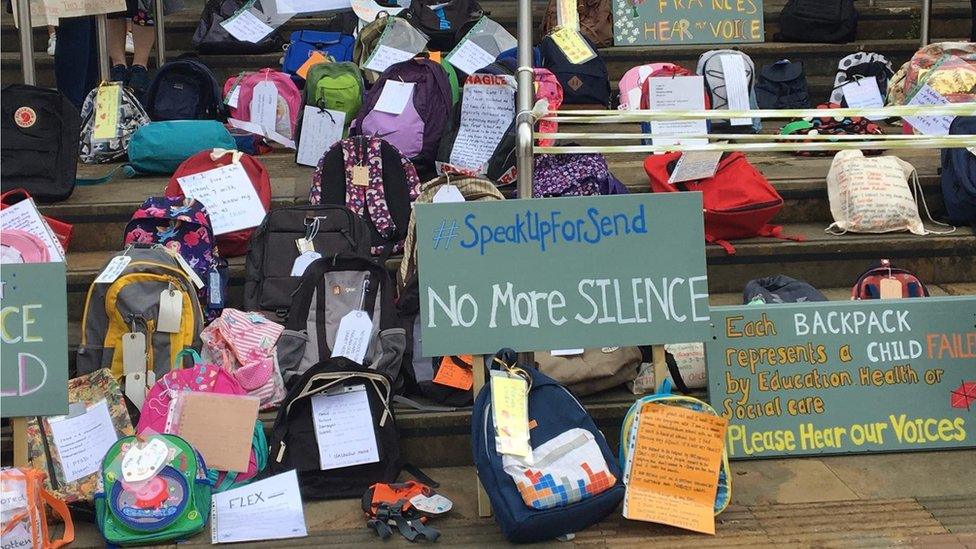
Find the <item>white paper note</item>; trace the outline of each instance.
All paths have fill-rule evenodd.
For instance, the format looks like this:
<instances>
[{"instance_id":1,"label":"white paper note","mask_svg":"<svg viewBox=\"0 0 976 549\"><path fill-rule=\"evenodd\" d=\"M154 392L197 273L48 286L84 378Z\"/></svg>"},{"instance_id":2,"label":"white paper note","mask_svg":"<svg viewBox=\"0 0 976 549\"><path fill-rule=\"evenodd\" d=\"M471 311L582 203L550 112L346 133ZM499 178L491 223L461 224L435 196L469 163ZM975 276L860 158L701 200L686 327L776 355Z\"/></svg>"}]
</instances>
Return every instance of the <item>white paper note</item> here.
<instances>
[{"instance_id":1,"label":"white paper note","mask_svg":"<svg viewBox=\"0 0 976 549\"><path fill-rule=\"evenodd\" d=\"M674 183L704 179L711 177L715 174L717 167L722 155L722 151L687 151L683 152L671 174L669 179L669 183Z\"/></svg>"},{"instance_id":2,"label":"white paper note","mask_svg":"<svg viewBox=\"0 0 976 549\"><path fill-rule=\"evenodd\" d=\"M704 81L702 76L681 76L679 77L652 77L648 79L649 109L657 111L677 111L704 110ZM678 139L672 136L691 135L707 135L707 123L703 120L684 120L682 121L651 121L651 128L653 145L694 144L708 143L707 138Z\"/></svg>"},{"instance_id":3,"label":"white paper note","mask_svg":"<svg viewBox=\"0 0 976 549\"><path fill-rule=\"evenodd\" d=\"M352 8L351 0L276 0L276 13L281 14L296 14L340 10Z\"/></svg>"},{"instance_id":4,"label":"white paper note","mask_svg":"<svg viewBox=\"0 0 976 549\"><path fill-rule=\"evenodd\" d=\"M108 283L114 282L119 277L126 267L132 260L131 256L121 255L113 258L96 278L94 281L95 284Z\"/></svg>"},{"instance_id":5,"label":"white paper note","mask_svg":"<svg viewBox=\"0 0 976 549\"><path fill-rule=\"evenodd\" d=\"M200 201L207 208L215 236L258 226L264 219L266 212L249 178L242 165L237 162L203 172L178 178L178 183L186 196Z\"/></svg>"},{"instance_id":6,"label":"white paper note","mask_svg":"<svg viewBox=\"0 0 976 549\"><path fill-rule=\"evenodd\" d=\"M383 72L390 66L394 64L412 59L416 54L379 44L364 67L364 68L378 72Z\"/></svg>"},{"instance_id":7,"label":"white paper note","mask_svg":"<svg viewBox=\"0 0 976 549\"><path fill-rule=\"evenodd\" d=\"M750 93L744 59L738 55L723 55L720 57L728 102L728 109L734 111L750 110ZM753 121L749 118L731 119L730 125L735 126L751 125Z\"/></svg>"},{"instance_id":8,"label":"white paper note","mask_svg":"<svg viewBox=\"0 0 976 549\"><path fill-rule=\"evenodd\" d=\"M66 482L72 482L97 472L100 470L102 459L118 438L117 434L108 409L107 401L103 399L88 408L86 412L72 418L63 417L49 420L55 447L58 454Z\"/></svg>"},{"instance_id":9,"label":"white paper note","mask_svg":"<svg viewBox=\"0 0 976 549\"><path fill-rule=\"evenodd\" d=\"M278 100L278 93L277 88L273 82L269 81L263 81L255 85L250 104L250 114L251 122L257 124L266 130L274 130L276 127L276 123Z\"/></svg>"},{"instance_id":10,"label":"white paper note","mask_svg":"<svg viewBox=\"0 0 976 549\"><path fill-rule=\"evenodd\" d=\"M924 134L929 135L948 135L950 125L955 117L950 115L938 115L934 116L908 116L904 117L915 129ZM945 97L928 85L924 85L908 104L916 106L921 105L944 105L948 103Z\"/></svg>"},{"instance_id":11,"label":"white paper note","mask_svg":"<svg viewBox=\"0 0 976 549\"><path fill-rule=\"evenodd\" d=\"M872 77L862 78L849 82L842 87L842 92L849 108L879 108L884 106L884 100L881 93L876 79ZM885 116L875 117L867 117L871 120L883 120Z\"/></svg>"},{"instance_id":12,"label":"white paper note","mask_svg":"<svg viewBox=\"0 0 976 549\"><path fill-rule=\"evenodd\" d=\"M354 310L343 316L337 329L332 357L345 357L359 364L363 364L368 347L373 327L372 320L363 310Z\"/></svg>"},{"instance_id":13,"label":"white paper note","mask_svg":"<svg viewBox=\"0 0 976 549\"><path fill-rule=\"evenodd\" d=\"M213 494L211 502L211 533L212 543L225 543L305 537L307 532L300 491L298 485L296 472L292 470L237 488Z\"/></svg>"},{"instance_id":14,"label":"white paper note","mask_svg":"<svg viewBox=\"0 0 976 549\"><path fill-rule=\"evenodd\" d=\"M463 87L463 95L459 129L449 159L450 163L460 167L480 170L491 157L500 141L511 124L515 114L514 94L511 87L504 85L490 85L469 83Z\"/></svg>"},{"instance_id":15,"label":"white paper note","mask_svg":"<svg viewBox=\"0 0 976 549\"><path fill-rule=\"evenodd\" d=\"M462 42L452 53L447 59L454 67L467 74L471 74L495 61L496 57L482 48L472 40L468 39Z\"/></svg>"},{"instance_id":16,"label":"white paper note","mask_svg":"<svg viewBox=\"0 0 976 549\"><path fill-rule=\"evenodd\" d=\"M333 394L322 394L311 397L316 440L319 451L321 469L325 470L377 462L379 458L372 417L365 386L357 385Z\"/></svg>"},{"instance_id":17,"label":"white paper note","mask_svg":"<svg viewBox=\"0 0 976 549\"><path fill-rule=\"evenodd\" d=\"M296 159L297 164L315 167L324 154L331 146L342 138L345 116L345 112L327 109L323 111L314 106L304 106L301 132Z\"/></svg>"},{"instance_id":18,"label":"white paper note","mask_svg":"<svg viewBox=\"0 0 976 549\"><path fill-rule=\"evenodd\" d=\"M273 28L260 19L253 13L249 9L245 9L238 14L220 23L230 34L239 40L247 42L255 43L259 42L274 30Z\"/></svg>"},{"instance_id":19,"label":"white paper note","mask_svg":"<svg viewBox=\"0 0 976 549\"><path fill-rule=\"evenodd\" d=\"M255 123L232 118L228 118L227 121L232 127L253 133L258 135L262 135L280 144L295 150L295 145L294 141L276 132L269 128L264 128Z\"/></svg>"},{"instance_id":20,"label":"white paper note","mask_svg":"<svg viewBox=\"0 0 976 549\"><path fill-rule=\"evenodd\" d=\"M581 355L586 351L582 347L577 349L567 349L551 350L550 353L551 356L572 356Z\"/></svg>"},{"instance_id":21,"label":"white paper note","mask_svg":"<svg viewBox=\"0 0 976 549\"><path fill-rule=\"evenodd\" d=\"M379 111L391 114L398 115L402 113L408 101L411 99L415 84L411 82L407 83L391 80L387 80L384 85L380 96L374 108Z\"/></svg>"},{"instance_id":22,"label":"white paper note","mask_svg":"<svg viewBox=\"0 0 976 549\"><path fill-rule=\"evenodd\" d=\"M64 260L64 251L53 232L41 216L32 198L23 200L0 211L0 230L20 230L30 233L43 241L48 250L51 262L60 262Z\"/></svg>"},{"instance_id":23,"label":"white paper note","mask_svg":"<svg viewBox=\"0 0 976 549\"><path fill-rule=\"evenodd\" d=\"M432 198L432 203L456 203L465 201L464 197L456 185L446 184L439 189Z\"/></svg>"}]
</instances>

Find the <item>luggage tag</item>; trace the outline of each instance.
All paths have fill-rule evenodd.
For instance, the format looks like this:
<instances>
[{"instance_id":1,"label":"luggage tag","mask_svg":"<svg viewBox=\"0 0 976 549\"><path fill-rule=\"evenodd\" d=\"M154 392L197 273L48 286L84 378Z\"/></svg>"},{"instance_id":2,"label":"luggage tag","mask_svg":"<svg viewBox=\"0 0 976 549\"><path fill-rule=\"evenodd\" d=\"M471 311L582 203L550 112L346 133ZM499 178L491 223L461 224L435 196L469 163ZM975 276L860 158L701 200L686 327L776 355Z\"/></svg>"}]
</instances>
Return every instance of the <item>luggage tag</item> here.
<instances>
[{"instance_id":1,"label":"luggage tag","mask_svg":"<svg viewBox=\"0 0 976 549\"><path fill-rule=\"evenodd\" d=\"M880 281L880 299L900 299L903 295L903 286L900 280L893 278L882 278Z\"/></svg>"},{"instance_id":2,"label":"luggage tag","mask_svg":"<svg viewBox=\"0 0 976 549\"><path fill-rule=\"evenodd\" d=\"M213 310L220 310L224 308L224 276L218 268L214 265L208 273L208 278L209 282L207 295L208 301L208 309Z\"/></svg>"},{"instance_id":3,"label":"luggage tag","mask_svg":"<svg viewBox=\"0 0 976 549\"><path fill-rule=\"evenodd\" d=\"M489 379L492 402L492 413L496 431L495 444L497 453L526 457L531 456L531 448L529 440L528 399L529 384L527 376L505 371L491 370ZM521 371L520 369L514 368L512 370Z\"/></svg>"},{"instance_id":4,"label":"luggage tag","mask_svg":"<svg viewBox=\"0 0 976 549\"><path fill-rule=\"evenodd\" d=\"M335 343L331 357L345 357L359 364L363 364L373 327L372 320L364 310L365 298L369 283L369 278L365 278L359 307L343 316L336 333Z\"/></svg>"},{"instance_id":5,"label":"luggage tag","mask_svg":"<svg viewBox=\"0 0 976 549\"><path fill-rule=\"evenodd\" d=\"M170 448L163 439L154 437L145 442L137 442L123 451L121 459L122 480L127 483L140 483L153 478L159 473L170 459Z\"/></svg>"},{"instance_id":6,"label":"luggage tag","mask_svg":"<svg viewBox=\"0 0 976 549\"><path fill-rule=\"evenodd\" d=\"M193 284L199 289L204 287L204 282L182 256L180 253L169 248L163 247L177 262L190 279Z\"/></svg>"},{"instance_id":7,"label":"luggage tag","mask_svg":"<svg viewBox=\"0 0 976 549\"><path fill-rule=\"evenodd\" d=\"M450 511L453 507L453 502L449 499L442 495L434 493L430 497L423 494L418 494L409 499L412 506L422 513L427 516L434 517L442 515Z\"/></svg>"},{"instance_id":8,"label":"luggage tag","mask_svg":"<svg viewBox=\"0 0 976 549\"><path fill-rule=\"evenodd\" d=\"M242 70L237 76L231 88L224 100L225 104L232 108L237 108L240 92L240 83L246 73Z\"/></svg>"},{"instance_id":9,"label":"luggage tag","mask_svg":"<svg viewBox=\"0 0 976 549\"><path fill-rule=\"evenodd\" d=\"M305 222L306 227L305 232L305 236L295 240L300 255L301 254L314 251L314 238L318 235L320 219L325 219L323 218L315 217L310 220L306 219Z\"/></svg>"},{"instance_id":10,"label":"luggage tag","mask_svg":"<svg viewBox=\"0 0 976 549\"><path fill-rule=\"evenodd\" d=\"M122 255L114 257L97 277L94 281L95 284L107 283L111 283L118 279L126 267L132 260L131 256L126 255L127 251Z\"/></svg>"},{"instance_id":11,"label":"luggage tag","mask_svg":"<svg viewBox=\"0 0 976 549\"><path fill-rule=\"evenodd\" d=\"M119 122L122 88L119 83L108 83L99 85L95 100L94 123L92 139L94 142L111 140L119 137Z\"/></svg>"},{"instance_id":12,"label":"luggage tag","mask_svg":"<svg viewBox=\"0 0 976 549\"><path fill-rule=\"evenodd\" d=\"M570 27L562 27L554 32L550 35L557 46L566 56L570 63L575 64L581 64L589 61L595 58L596 54L590 46L585 41L579 31Z\"/></svg>"},{"instance_id":13,"label":"luggage tag","mask_svg":"<svg viewBox=\"0 0 976 549\"><path fill-rule=\"evenodd\" d=\"M181 292L176 291L170 283L170 287L160 293L156 330L160 332L171 333L179 333L181 324L183 300Z\"/></svg>"},{"instance_id":14,"label":"luggage tag","mask_svg":"<svg viewBox=\"0 0 976 549\"><path fill-rule=\"evenodd\" d=\"M375 110L395 115L400 115L404 110L407 102L411 100L413 94L415 83L392 80L387 80L384 85L381 94L374 107Z\"/></svg>"},{"instance_id":15,"label":"luggage tag","mask_svg":"<svg viewBox=\"0 0 976 549\"><path fill-rule=\"evenodd\" d=\"M144 333L138 332L130 332L122 335L122 345L123 373L125 377L125 394L137 407L141 409L145 399L147 384L147 376L146 337Z\"/></svg>"},{"instance_id":16,"label":"luggage tag","mask_svg":"<svg viewBox=\"0 0 976 549\"><path fill-rule=\"evenodd\" d=\"M464 391L468 391L472 389L473 385L473 371L471 367L466 368L455 363L453 357L447 356L443 356L436 375L433 379L434 383L458 389ZM473 364L473 359L471 355L465 355L456 357L467 364Z\"/></svg>"},{"instance_id":17,"label":"luggage tag","mask_svg":"<svg viewBox=\"0 0 976 549\"><path fill-rule=\"evenodd\" d=\"M457 187L449 183L442 186L435 194L432 198L432 203L453 203L464 202L465 200L463 196Z\"/></svg>"},{"instance_id":18,"label":"luggage tag","mask_svg":"<svg viewBox=\"0 0 976 549\"><path fill-rule=\"evenodd\" d=\"M290 276L296 277L298 276L302 276L307 268L316 260L322 257L318 252L312 251L302 252L296 259L293 264Z\"/></svg>"},{"instance_id":19,"label":"luggage tag","mask_svg":"<svg viewBox=\"0 0 976 549\"><path fill-rule=\"evenodd\" d=\"M264 80L256 84L253 89L253 93L250 105L251 122L259 125L265 130L277 130L278 90L274 83L268 80Z\"/></svg>"}]
</instances>

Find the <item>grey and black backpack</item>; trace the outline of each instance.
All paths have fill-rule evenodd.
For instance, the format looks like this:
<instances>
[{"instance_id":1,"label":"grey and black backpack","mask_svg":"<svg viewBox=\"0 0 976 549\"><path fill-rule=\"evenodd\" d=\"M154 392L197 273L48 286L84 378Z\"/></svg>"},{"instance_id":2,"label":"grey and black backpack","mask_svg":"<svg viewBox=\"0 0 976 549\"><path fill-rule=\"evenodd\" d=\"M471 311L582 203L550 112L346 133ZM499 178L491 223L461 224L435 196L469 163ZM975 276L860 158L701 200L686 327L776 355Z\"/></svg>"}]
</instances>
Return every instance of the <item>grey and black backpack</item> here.
<instances>
[{"instance_id":1,"label":"grey and black backpack","mask_svg":"<svg viewBox=\"0 0 976 549\"><path fill-rule=\"evenodd\" d=\"M126 157L129 142L136 130L150 122L150 117L132 91L118 82L106 82L91 91L84 101L81 112L81 128L79 148L79 156L83 163L95 164L112 162ZM107 139L96 139L95 135L96 110L96 100L99 90L106 87L118 87L119 99L119 113L114 137Z\"/></svg>"}]
</instances>

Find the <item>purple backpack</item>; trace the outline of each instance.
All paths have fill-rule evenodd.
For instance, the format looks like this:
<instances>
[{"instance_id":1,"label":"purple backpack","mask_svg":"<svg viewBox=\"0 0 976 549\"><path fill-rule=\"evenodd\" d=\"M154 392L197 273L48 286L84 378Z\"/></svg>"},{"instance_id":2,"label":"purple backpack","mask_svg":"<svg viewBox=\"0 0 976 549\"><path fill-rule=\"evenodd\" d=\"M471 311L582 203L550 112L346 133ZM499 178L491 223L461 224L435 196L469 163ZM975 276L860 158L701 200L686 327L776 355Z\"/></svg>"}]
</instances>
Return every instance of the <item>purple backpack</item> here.
<instances>
[{"instance_id":1,"label":"purple backpack","mask_svg":"<svg viewBox=\"0 0 976 549\"><path fill-rule=\"evenodd\" d=\"M220 257L215 246L215 240L207 210L203 204L195 200L178 197L149 197L133 215L124 230L123 245L138 244L159 244L180 256L199 279L192 282L197 285L200 302L204 307L207 321L217 317L222 309L226 293L227 273L227 262Z\"/></svg>"},{"instance_id":2,"label":"purple backpack","mask_svg":"<svg viewBox=\"0 0 976 549\"><path fill-rule=\"evenodd\" d=\"M605 158L600 154L543 154L536 157L533 175L534 184L533 198L548 197L605 195L628 194L626 187L610 173Z\"/></svg>"},{"instance_id":3,"label":"purple backpack","mask_svg":"<svg viewBox=\"0 0 976 549\"><path fill-rule=\"evenodd\" d=\"M432 170L439 143L447 128L452 108L452 96L447 74L439 64L427 59L420 58L406 61L392 65L383 72L367 93L363 105L351 127L350 134L380 137L394 146L405 156L423 168ZM379 111L375 107L388 81L414 84L411 96L403 111L397 115Z\"/></svg>"}]
</instances>

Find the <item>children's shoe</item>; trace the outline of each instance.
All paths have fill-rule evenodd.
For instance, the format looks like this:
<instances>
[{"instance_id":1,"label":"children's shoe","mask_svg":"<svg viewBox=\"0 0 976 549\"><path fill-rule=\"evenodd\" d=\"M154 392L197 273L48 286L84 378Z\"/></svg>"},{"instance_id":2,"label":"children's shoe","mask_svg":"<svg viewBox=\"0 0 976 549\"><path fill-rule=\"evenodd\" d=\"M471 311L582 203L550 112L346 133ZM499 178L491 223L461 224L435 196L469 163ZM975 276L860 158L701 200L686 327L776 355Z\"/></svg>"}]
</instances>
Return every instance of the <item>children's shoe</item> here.
<instances>
[{"instance_id":1,"label":"children's shoe","mask_svg":"<svg viewBox=\"0 0 976 549\"><path fill-rule=\"evenodd\" d=\"M126 33L125 44L125 52L130 54L134 53L134 42L133 35L131 31Z\"/></svg>"},{"instance_id":2,"label":"children's shoe","mask_svg":"<svg viewBox=\"0 0 976 549\"><path fill-rule=\"evenodd\" d=\"M149 73L146 67L139 65L134 65L129 68L127 83L127 87L131 88L136 97L142 100L144 94L150 83Z\"/></svg>"},{"instance_id":3,"label":"children's shoe","mask_svg":"<svg viewBox=\"0 0 976 549\"><path fill-rule=\"evenodd\" d=\"M118 82L126 82L128 75L128 68L124 64L119 64L111 67L110 72L110 80Z\"/></svg>"},{"instance_id":4,"label":"children's shoe","mask_svg":"<svg viewBox=\"0 0 976 549\"><path fill-rule=\"evenodd\" d=\"M49 39L47 47L47 54L51 56L55 56L57 36L55 32L49 35Z\"/></svg>"}]
</instances>

